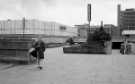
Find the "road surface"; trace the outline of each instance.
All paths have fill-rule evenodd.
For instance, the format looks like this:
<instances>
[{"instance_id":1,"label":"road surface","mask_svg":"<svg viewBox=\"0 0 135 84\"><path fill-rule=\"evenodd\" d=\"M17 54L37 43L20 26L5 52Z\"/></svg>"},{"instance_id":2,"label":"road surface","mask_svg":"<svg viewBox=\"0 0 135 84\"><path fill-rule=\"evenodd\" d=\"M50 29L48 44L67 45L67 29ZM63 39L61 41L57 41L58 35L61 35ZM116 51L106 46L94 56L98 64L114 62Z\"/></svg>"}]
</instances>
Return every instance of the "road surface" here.
<instances>
[{"instance_id":1,"label":"road surface","mask_svg":"<svg viewBox=\"0 0 135 84\"><path fill-rule=\"evenodd\" d=\"M4 64L2 62L0 65L0 84L134 84L135 82L135 55L120 55L118 51L117 50L113 50L112 55L106 55L86 54L64 54L62 50L62 48L50 48L52 49L47 49L45 53L46 61L44 65L43 64L44 69L42 70L37 69L37 64L25 65Z\"/></svg>"}]
</instances>

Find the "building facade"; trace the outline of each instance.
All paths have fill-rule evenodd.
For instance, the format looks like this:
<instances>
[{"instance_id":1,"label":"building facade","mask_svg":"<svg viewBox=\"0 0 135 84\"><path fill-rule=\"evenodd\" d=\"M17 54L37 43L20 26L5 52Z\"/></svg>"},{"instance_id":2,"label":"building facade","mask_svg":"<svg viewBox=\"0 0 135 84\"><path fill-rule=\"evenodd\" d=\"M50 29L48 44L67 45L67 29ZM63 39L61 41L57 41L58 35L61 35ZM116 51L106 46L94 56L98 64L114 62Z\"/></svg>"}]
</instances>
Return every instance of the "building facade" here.
<instances>
[{"instance_id":1,"label":"building facade","mask_svg":"<svg viewBox=\"0 0 135 84\"><path fill-rule=\"evenodd\" d=\"M33 20L28 20L24 18L25 19L19 20L1 20L0 23L0 34L42 34L50 36L68 36L70 37L77 36L77 28L65 25L55 22L51 22L43 21L32 19Z\"/></svg>"},{"instance_id":2,"label":"building facade","mask_svg":"<svg viewBox=\"0 0 135 84\"><path fill-rule=\"evenodd\" d=\"M118 28L120 28L120 33L124 30L135 30L135 9L132 8L130 9L121 10L121 5L118 5L118 10L117 8L118 12Z\"/></svg>"},{"instance_id":3,"label":"building facade","mask_svg":"<svg viewBox=\"0 0 135 84\"><path fill-rule=\"evenodd\" d=\"M81 25L75 25L75 27L76 27L78 31L78 35L79 37L86 38L87 36L89 25L87 24L83 24Z\"/></svg>"}]
</instances>

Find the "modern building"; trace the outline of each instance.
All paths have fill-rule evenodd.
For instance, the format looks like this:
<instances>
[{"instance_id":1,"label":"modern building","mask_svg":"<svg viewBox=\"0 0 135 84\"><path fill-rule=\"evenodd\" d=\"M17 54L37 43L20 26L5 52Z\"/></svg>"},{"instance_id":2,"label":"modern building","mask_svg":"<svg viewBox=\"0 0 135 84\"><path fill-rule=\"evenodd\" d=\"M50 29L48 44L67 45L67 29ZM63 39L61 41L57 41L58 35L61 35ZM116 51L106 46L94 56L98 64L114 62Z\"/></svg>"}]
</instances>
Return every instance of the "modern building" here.
<instances>
[{"instance_id":1,"label":"modern building","mask_svg":"<svg viewBox=\"0 0 135 84\"><path fill-rule=\"evenodd\" d=\"M135 9L132 8L130 9L121 10L121 5L118 5L118 10L117 8L118 12L118 28L120 28L120 33L124 30L135 30Z\"/></svg>"},{"instance_id":2,"label":"modern building","mask_svg":"<svg viewBox=\"0 0 135 84\"><path fill-rule=\"evenodd\" d=\"M36 20L34 19L30 20L23 18L25 19L19 20L1 20L0 23L0 34L42 34L50 36L68 36L70 37L77 36L77 28L65 25L55 22L51 22Z\"/></svg>"},{"instance_id":3,"label":"modern building","mask_svg":"<svg viewBox=\"0 0 135 84\"><path fill-rule=\"evenodd\" d=\"M68 38L72 37L76 37L78 35L77 32L77 28L75 27L69 26L55 22L51 22L38 20L34 19L26 19L24 18L20 20L9 20L11 19L5 20L0 20L0 36L1 40L3 38L11 38L18 37L23 36L32 38L36 38L40 35L42 35L43 36L46 43L61 43L65 42Z\"/></svg>"}]
</instances>

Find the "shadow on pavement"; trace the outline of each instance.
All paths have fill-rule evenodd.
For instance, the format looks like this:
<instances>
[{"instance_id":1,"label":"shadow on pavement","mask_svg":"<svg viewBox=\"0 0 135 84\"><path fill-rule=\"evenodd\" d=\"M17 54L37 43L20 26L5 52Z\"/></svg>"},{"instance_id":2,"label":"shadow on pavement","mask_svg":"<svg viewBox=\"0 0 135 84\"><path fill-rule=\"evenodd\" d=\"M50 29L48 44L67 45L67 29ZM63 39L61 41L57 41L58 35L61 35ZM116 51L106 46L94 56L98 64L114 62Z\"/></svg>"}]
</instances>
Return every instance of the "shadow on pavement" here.
<instances>
[{"instance_id":1,"label":"shadow on pavement","mask_svg":"<svg viewBox=\"0 0 135 84\"><path fill-rule=\"evenodd\" d=\"M28 61L22 60L8 59L0 59L0 66L1 64L0 71L1 71L13 68L18 66L22 66L27 65L36 64L36 60L31 61L31 63L28 63Z\"/></svg>"}]
</instances>

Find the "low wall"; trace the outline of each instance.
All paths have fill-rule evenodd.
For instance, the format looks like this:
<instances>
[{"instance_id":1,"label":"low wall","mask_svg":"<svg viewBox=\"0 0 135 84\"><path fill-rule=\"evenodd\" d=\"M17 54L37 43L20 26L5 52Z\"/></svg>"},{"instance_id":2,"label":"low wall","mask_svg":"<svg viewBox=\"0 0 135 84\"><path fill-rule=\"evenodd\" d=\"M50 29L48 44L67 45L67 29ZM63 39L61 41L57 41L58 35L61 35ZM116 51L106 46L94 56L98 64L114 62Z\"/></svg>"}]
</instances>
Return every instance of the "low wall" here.
<instances>
[{"instance_id":1,"label":"low wall","mask_svg":"<svg viewBox=\"0 0 135 84\"><path fill-rule=\"evenodd\" d=\"M75 45L68 47L63 47L64 54L65 53L77 53L90 54L106 54L106 53L104 49L103 45L99 44L101 43L95 42L90 42L90 44L87 44Z\"/></svg>"},{"instance_id":2,"label":"low wall","mask_svg":"<svg viewBox=\"0 0 135 84\"><path fill-rule=\"evenodd\" d=\"M66 53L76 53L91 54L111 54L112 52L112 42L110 41L104 43L104 46L103 44L99 42L98 42L93 41L89 42L89 44L85 43L78 45L72 45L67 47L63 47L63 52Z\"/></svg>"},{"instance_id":3,"label":"low wall","mask_svg":"<svg viewBox=\"0 0 135 84\"><path fill-rule=\"evenodd\" d=\"M11 58L15 59L19 59L24 61L28 61L28 63L30 59L28 55L28 50L31 48L33 41L32 39L28 39L24 38L20 39L16 38L18 39L0 39L0 59L6 59L4 58L8 59L12 59Z\"/></svg>"}]
</instances>

